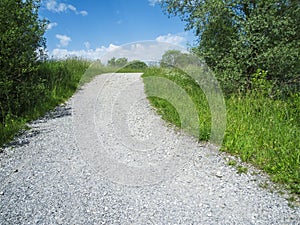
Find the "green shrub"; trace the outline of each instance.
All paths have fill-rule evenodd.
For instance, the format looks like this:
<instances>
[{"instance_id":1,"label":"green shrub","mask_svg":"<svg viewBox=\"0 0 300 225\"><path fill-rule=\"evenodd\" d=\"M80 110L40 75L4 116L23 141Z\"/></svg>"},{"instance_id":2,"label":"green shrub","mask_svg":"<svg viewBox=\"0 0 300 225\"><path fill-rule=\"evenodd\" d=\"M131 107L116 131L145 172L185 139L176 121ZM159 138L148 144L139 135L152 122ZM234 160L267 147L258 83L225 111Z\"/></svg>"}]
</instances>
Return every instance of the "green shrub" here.
<instances>
[{"instance_id":1,"label":"green shrub","mask_svg":"<svg viewBox=\"0 0 300 225\"><path fill-rule=\"evenodd\" d=\"M38 62L43 56L43 49L45 46L43 35L46 27L46 21L41 21L38 16L38 10L40 1L36 0L0 0L0 65L1 69L0 74L0 122L4 123L8 115L18 116L23 114L30 104L34 104L35 100L32 96L39 95L43 90L43 85L40 85L40 79L37 75Z\"/></svg>"},{"instance_id":2,"label":"green shrub","mask_svg":"<svg viewBox=\"0 0 300 225\"><path fill-rule=\"evenodd\" d=\"M3 113L4 117L0 123L0 146L12 139L20 129L24 128L27 121L35 119L41 116L48 111L69 98L76 90L83 74L90 64L88 61L77 59L67 59L58 61L52 60L41 63L37 69L35 78L39 78L37 79L28 80L20 87L19 93L23 94L18 98L13 98L16 100L10 104L13 108L15 104L19 104L15 107L23 106L21 111L20 109L18 114L12 113L9 110Z\"/></svg>"}]
</instances>

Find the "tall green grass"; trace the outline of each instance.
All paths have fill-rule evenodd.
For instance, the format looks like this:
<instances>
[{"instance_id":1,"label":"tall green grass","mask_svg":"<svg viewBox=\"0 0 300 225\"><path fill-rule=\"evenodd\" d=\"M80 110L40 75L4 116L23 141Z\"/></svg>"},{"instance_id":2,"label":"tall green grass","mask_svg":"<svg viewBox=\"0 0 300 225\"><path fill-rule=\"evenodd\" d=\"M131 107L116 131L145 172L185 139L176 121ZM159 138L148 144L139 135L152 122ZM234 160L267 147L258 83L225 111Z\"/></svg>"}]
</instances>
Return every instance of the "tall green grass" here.
<instances>
[{"instance_id":1,"label":"tall green grass","mask_svg":"<svg viewBox=\"0 0 300 225\"><path fill-rule=\"evenodd\" d=\"M251 163L271 175L273 181L284 184L294 193L300 195L300 94L298 93L284 99L276 98L270 98L263 89L263 87L270 88L267 84L258 80L259 88L250 91L246 94L238 94L227 96L225 100L227 109L227 125L221 150L239 156L243 161ZM151 68L146 71L143 77L164 77L171 80L184 89L189 95L196 105L199 117L199 140L204 141L209 140L211 127L211 119L210 110L205 96L198 85L188 76L178 70L169 70L157 68ZM156 107L162 118L180 127L181 125L180 118L174 107L168 101L155 97L149 97L151 104ZM144 78L146 94L150 92L149 88L150 84Z\"/></svg>"},{"instance_id":2,"label":"tall green grass","mask_svg":"<svg viewBox=\"0 0 300 225\"><path fill-rule=\"evenodd\" d=\"M203 141L209 140L211 129L211 114L209 108L208 102L205 95L196 82L190 77L186 75L181 71L177 69L168 69L154 68L150 68L146 70L142 77L144 78L145 84L145 91L148 96L150 92L152 92L153 85L147 82L147 77L160 77L165 78L173 82L184 90L189 96L192 101L193 101L199 116L198 138ZM157 112L161 115L163 119L174 124L182 129L182 119L175 108L171 103L164 99L153 96L150 96L149 99L152 104L157 108ZM197 121L190 121L194 124L188 127L195 127L195 124ZM185 109L185 112L188 113L190 109ZM180 103L176 105L180 105Z\"/></svg>"},{"instance_id":3,"label":"tall green grass","mask_svg":"<svg viewBox=\"0 0 300 225\"><path fill-rule=\"evenodd\" d=\"M20 83L16 88L20 89L17 96L7 96L6 102L12 106L21 105L20 110L13 110L13 107L7 107L11 110L2 111L2 115L3 119L0 123L0 146L8 142L17 134L19 130L25 128L26 122L37 118L43 115L48 111L72 96L72 95L76 90L83 75L90 64L90 62L79 59L67 59L58 61L54 60L46 61L40 64L37 70L32 72L31 76L32 78Z\"/></svg>"},{"instance_id":4,"label":"tall green grass","mask_svg":"<svg viewBox=\"0 0 300 225\"><path fill-rule=\"evenodd\" d=\"M80 85L90 81L97 75L112 72L120 73L129 72L142 72L146 70L147 65L139 61L134 61L130 62L125 66L121 68L105 66L99 61L95 61L93 62L77 58L71 58L63 60L49 60L39 64L37 71L33 71L30 75L30 79L25 79L21 82L17 83L17 87L8 86L11 82L7 82L4 87L15 95L8 94L5 102L1 102L0 106L5 105L10 105L0 111L0 115L3 121L0 120L0 147L7 143L22 129L26 128L26 122L33 120L43 115L48 111L52 109L59 104L70 98ZM14 89L18 90L17 94L15 94ZM0 88L2 84L0 83Z\"/></svg>"},{"instance_id":5,"label":"tall green grass","mask_svg":"<svg viewBox=\"0 0 300 225\"><path fill-rule=\"evenodd\" d=\"M300 194L300 102L300 95L296 94L285 100L273 99L267 97L260 93L254 93L250 92L243 96L234 95L227 99L226 103L228 115L227 128L222 149L233 154L239 155L243 161L250 162L272 175L272 179L277 182L287 184L295 193Z\"/></svg>"}]
</instances>

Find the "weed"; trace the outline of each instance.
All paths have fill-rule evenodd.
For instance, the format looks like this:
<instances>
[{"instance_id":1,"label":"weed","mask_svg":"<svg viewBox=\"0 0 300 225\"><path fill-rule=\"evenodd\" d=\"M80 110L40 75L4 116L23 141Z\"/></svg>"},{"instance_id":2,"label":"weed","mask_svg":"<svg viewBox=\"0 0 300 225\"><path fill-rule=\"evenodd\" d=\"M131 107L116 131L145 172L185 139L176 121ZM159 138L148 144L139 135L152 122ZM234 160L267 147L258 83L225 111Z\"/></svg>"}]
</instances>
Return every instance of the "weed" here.
<instances>
[{"instance_id":1,"label":"weed","mask_svg":"<svg viewBox=\"0 0 300 225\"><path fill-rule=\"evenodd\" d=\"M33 78L21 84L22 89L20 89L20 97L16 98L16 99L10 96L10 103L12 107L8 110L2 110L2 121L0 121L0 146L10 141L19 131L25 127L26 122L37 118L43 115L48 111L69 98L76 90L83 74L90 64L88 61L77 59L67 59L58 61L52 60L41 63L36 73L32 75ZM21 105L20 110L12 110L17 104Z\"/></svg>"},{"instance_id":2,"label":"weed","mask_svg":"<svg viewBox=\"0 0 300 225\"><path fill-rule=\"evenodd\" d=\"M237 172L238 174L247 173L248 172L248 168L240 165L238 166L237 167Z\"/></svg>"},{"instance_id":3,"label":"weed","mask_svg":"<svg viewBox=\"0 0 300 225\"><path fill-rule=\"evenodd\" d=\"M235 167L237 165L237 161L235 160L231 160L227 163L230 167L231 166Z\"/></svg>"}]
</instances>

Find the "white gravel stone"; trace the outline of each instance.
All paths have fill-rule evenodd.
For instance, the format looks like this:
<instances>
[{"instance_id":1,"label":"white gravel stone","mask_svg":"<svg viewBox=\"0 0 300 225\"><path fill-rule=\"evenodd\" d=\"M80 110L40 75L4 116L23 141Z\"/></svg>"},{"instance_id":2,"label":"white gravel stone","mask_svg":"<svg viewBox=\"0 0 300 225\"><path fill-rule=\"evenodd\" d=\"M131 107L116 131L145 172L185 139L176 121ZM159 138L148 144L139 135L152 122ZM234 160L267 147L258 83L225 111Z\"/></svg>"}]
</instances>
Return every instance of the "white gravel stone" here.
<instances>
[{"instance_id":1,"label":"white gravel stone","mask_svg":"<svg viewBox=\"0 0 300 225\"><path fill-rule=\"evenodd\" d=\"M31 130L25 132L0 154L0 224L300 224L300 207L291 208L283 197L260 187L261 175L237 174L227 163L223 156L198 143L195 139L165 124L149 105L144 93L141 74L106 74L97 77L75 94L69 102L59 107L45 117L31 123Z\"/></svg>"}]
</instances>

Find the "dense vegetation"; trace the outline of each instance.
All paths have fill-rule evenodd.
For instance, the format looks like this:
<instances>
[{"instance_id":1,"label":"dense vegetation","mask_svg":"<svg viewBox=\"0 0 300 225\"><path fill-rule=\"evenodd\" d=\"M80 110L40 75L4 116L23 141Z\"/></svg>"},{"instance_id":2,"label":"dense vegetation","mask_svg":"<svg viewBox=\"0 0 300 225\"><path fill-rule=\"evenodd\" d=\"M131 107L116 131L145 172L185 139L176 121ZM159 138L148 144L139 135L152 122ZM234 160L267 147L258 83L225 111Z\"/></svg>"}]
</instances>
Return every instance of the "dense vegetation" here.
<instances>
[{"instance_id":1,"label":"dense vegetation","mask_svg":"<svg viewBox=\"0 0 300 225\"><path fill-rule=\"evenodd\" d=\"M0 122L4 122L8 117L22 115L26 109L35 104L32 93L40 91L36 87L41 83L37 72L38 64L38 60L42 53L44 46L44 42L43 35L45 31L45 22L38 19L38 1L18 1L4 0L0 2L0 34L0 64L1 68L0 73Z\"/></svg>"},{"instance_id":2,"label":"dense vegetation","mask_svg":"<svg viewBox=\"0 0 300 225\"><path fill-rule=\"evenodd\" d=\"M260 71L256 79L253 83L254 87L245 94L233 94L225 98L227 113L227 125L223 143L221 150L231 153L240 157L243 161L250 162L260 168L269 173L274 181L286 184L289 189L294 193L300 194L300 121L299 117L300 109L300 94L297 93L284 100L269 98L268 93L265 88L269 82ZM199 121L192 121L199 126L199 140L204 141L209 141L211 132L211 111L205 95L196 81L190 76L179 69L173 68L150 68L143 74L145 85L146 95L152 92L153 85L145 78L150 77L163 77L174 82L180 87L184 89L194 102L198 112ZM180 127L182 122L180 116L176 107L168 101L164 99L156 97L149 97L150 102L158 109L158 113L162 115L162 118Z\"/></svg>"},{"instance_id":3,"label":"dense vegetation","mask_svg":"<svg viewBox=\"0 0 300 225\"><path fill-rule=\"evenodd\" d=\"M267 79L273 81L283 94L293 92L299 91L300 73L299 49L300 29L299 23L300 19L300 8L299 1L293 0L215 0L208 1L195 0L161 0L162 7L167 14L180 16L186 23L186 29L194 31L199 43L192 49L194 53L204 58L206 62L214 71L222 83L224 91L228 93L240 91L247 91L251 86L251 76L259 69L267 71Z\"/></svg>"},{"instance_id":4,"label":"dense vegetation","mask_svg":"<svg viewBox=\"0 0 300 225\"><path fill-rule=\"evenodd\" d=\"M161 4L168 13L182 16L187 23L187 29L194 29L199 42L191 50L204 60L214 72L222 85L227 109L227 125L222 150L239 155L242 160L250 162L272 175L273 180L286 184L295 193L300 194L300 143L299 44L299 2L291 0L285 1L266 0L244 1L222 0L200 1L162 0ZM160 68L148 68L145 63L138 61L129 62L127 58L112 58L106 67L97 61L93 63L82 59L48 60L44 54L45 42L43 36L47 22L38 18L39 0L1 0L0 8L0 146L9 141L28 121L36 118L70 97L82 82L87 82L97 74L108 72L145 72L144 77L164 77L176 83L186 91L196 105L199 117L199 139L203 141L211 140L211 112L205 95L196 81L178 68L190 66L191 68L204 66L202 61L194 61L191 55L174 50L170 50L163 55ZM157 107L163 118L179 126L182 125L178 112L170 103L163 99L150 96L151 103ZM146 93L150 87L145 78Z\"/></svg>"},{"instance_id":5,"label":"dense vegetation","mask_svg":"<svg viewBox=\"0 0 300 225\"><path fill-rule=\"evenodd\" d=\"M7 142L22 128L24 128L26 122L42 115L50 109L70 97L76 89L79 81L82 75L90 63L84 60L72 59L57 61L46 60L44 52L45 46L45 41L43 37L46 27L47 21L39 19L38 12L40 1L36 0L0 0L0 64L1 68L0 73L0 146Z\"/></svg>"},{"instance_id":6,"label":"dense vegetation","mask_svg":"<svg viewBox=\"0 0 300 225\"><path fill-rule=\"evenodd\" d=\"M52 61L46 61L39 64L34 73L36 80L25 80L24 83L20 84L23 89L19 92L21 98L16 99L9 95L6 101L1 100L0 104L7 103L16 107L15 104L20 104L20 111L16 111L13 107L5 111L2 109L3 118L0 124L0 146L6 143L14 137L20 129L26 128L25 127L26 122L38 118L48 111L69 98L76 90L83 74L88 67L90 63L87 61L76 59L66 59L68 60ZM14 86L13 90L19 88L19 86Z\"/></svg>"},{"instance_id":7,"label":"dense vegetation","mask_svg":"<svg viewBox=\"0 0 300 225\"><path fill-rule=\"evenodd\" d=\"M163 56L161 62L162 69L149 69L143 76L164 77L175 82L186 91L196 104L199 115L199 139L203 141L210 140L211 120L211 114L206 97L196 81L182 71L183 67L201 67L201 60L207 64L219 81L223 89L227 110L227 126L221 150L240 156L243 161L249 162L269 173L274 181L286 184L293 193L300 194L300 94L299 28L300 13L298 1L256 0L252 1L246 0L214 0L210 1L192 0L162 0L161 5L165 12L170 15L180 16L186 23L186 29L194 30L198 43L190 50L201 59L196 65L189 55L175 50L167 51ZM163 118L181 127L180 116L173 105L163 99L155 97L149 97L152 104L157 107ZM152 87L145 78L146 93Z\"/></svg>"}]
</instances>

